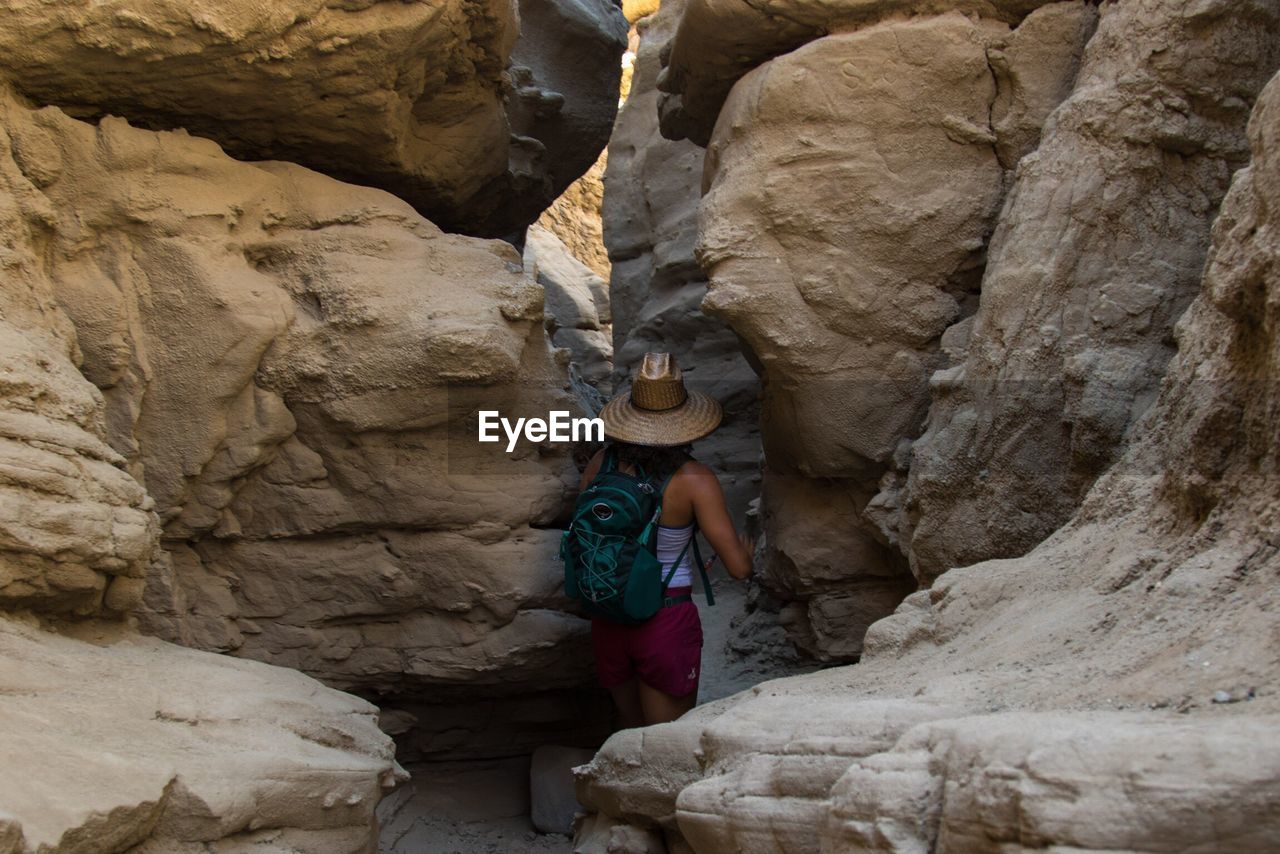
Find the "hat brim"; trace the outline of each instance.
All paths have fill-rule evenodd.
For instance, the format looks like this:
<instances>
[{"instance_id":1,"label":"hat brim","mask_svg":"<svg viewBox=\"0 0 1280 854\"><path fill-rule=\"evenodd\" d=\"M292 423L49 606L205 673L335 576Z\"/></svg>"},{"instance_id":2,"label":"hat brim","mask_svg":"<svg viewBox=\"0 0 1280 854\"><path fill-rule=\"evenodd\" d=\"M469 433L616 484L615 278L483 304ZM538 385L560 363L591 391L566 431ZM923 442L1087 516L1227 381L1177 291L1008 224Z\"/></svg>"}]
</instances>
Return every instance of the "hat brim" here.
<instances>
[{"instance_id":1,"label":"hat brim","mask_svg":"<svg viewBox=\"0 0 1280 854\"><path fill-rule=\"evenodd\" d=\"M633 406L629 392L614 398L605 405L599 416L603 421L606 437L634 444L658 447L673 447L687 444L711 433L720 425L723 415L722 406L713 398L700 392L688 391L685 403L667 410L648 410Z\"/></svg>"}]
</instances>

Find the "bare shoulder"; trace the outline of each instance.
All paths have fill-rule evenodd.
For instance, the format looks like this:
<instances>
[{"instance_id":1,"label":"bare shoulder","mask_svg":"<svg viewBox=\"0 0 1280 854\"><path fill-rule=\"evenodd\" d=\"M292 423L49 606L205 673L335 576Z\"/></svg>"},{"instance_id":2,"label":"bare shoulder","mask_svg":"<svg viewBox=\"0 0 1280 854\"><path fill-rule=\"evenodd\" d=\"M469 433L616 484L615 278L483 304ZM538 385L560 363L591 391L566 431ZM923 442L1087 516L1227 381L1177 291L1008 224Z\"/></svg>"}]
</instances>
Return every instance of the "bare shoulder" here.
<instances>
[{"instance_id":1,"label":"bare shoulder","mask_svg":"<svg viewBox=\"0 0 1280 854\"><path fill-rule=\"evenodd\" d=\"M691 489L699 491L706 489L718 489L718 478L714 471L706 465L695 460L688 460L677 471L677 477Z\"/></svg>"}]
</instances>

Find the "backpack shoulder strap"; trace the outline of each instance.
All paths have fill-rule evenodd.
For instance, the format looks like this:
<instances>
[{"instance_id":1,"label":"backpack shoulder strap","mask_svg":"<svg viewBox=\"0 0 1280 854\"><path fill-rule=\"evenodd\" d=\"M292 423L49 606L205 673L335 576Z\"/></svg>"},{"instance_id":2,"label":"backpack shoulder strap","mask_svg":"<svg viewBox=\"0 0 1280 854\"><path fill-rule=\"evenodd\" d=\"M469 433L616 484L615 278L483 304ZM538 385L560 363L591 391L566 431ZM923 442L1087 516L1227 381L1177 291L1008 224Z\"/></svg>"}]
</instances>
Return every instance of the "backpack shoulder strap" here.
<instances>
[{"instance_id":1,"label":"backpack shoulder strap","mask_svg":"<svg viewBox=\"0 0 1280 854\"><path fill-rule=\"evenodd\" d=\"M617 467L617 459L616 450L612 444L606 446L599 473L614 471Z\"/></svg>"},{"instance_id":2,"label":"backpack shoulder strap","mask_svg":"<svg viewBox=\"0 0 1280 854\"><path fill-rule=\"evenodd\" d=\"M715 601L711 583L697 543L698 527L695 519L694 526L694 530L691 539L693 549L694 561L696 563L702 583L708 606L714 606Z\"/></svg>"},{"instance_id":3,"label":"backpack shoulder strap","mask_svg":"<svg viewBox=\"0 0 1280 854\"><path fill-rule=\"evenodd\" d=\"M647 547L655 527L658 523L661 516L663 495L664 491L674 473L674 472L666 477L656 489L656 501L654 511L651 517L637 539L640 544Z\"/></svg>"}]
</instances>

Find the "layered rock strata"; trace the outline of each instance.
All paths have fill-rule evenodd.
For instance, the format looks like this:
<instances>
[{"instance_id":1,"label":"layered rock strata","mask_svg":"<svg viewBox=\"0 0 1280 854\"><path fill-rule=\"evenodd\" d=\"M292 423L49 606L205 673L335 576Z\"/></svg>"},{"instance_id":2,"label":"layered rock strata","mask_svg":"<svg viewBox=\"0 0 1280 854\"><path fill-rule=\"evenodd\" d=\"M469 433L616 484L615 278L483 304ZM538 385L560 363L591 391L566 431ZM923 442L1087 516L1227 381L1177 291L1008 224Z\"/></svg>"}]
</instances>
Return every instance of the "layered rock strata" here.
<instances>
[{"instance_id":1,"label":"layered rock strata","mask_svg":"<svg viewBox=\"0 0 1280 854\"><path fill-rule=\"evenodd\" d=\"M0 34L0 67L25 95L38 102L61 105L77 116L121 115L149 128L180 128L217 141L236 157L293 161L343 179L392 191L448 229L490 236L516 234L590 166L608 138L627 27L620 11L604 0L582 3L530 0L519 6L506 0L431 4L372 1L334 4L313 0L196 4L138 0L104 6L81 0L60 0L54 4L24 1L7 5Z\"/></svg>"},{"instance_id":2,"label":"layered rock strata","mask_svg":"<svg viewBox=\"0 0 1280 854\"><path fill-rule=\"evenodd\" d=\"M556 703L581 705L572 692L590 679L585 621L567 612L555 553L558 519L574 475L564 446L478 444L476 410L490 409L518 417L577 410L564 368L551 359L542 327L543 290L523 273L519 255L506 243L447 236L393 196L344 184L290 164L240 164L207 140L137 129L116 118L91 126L50 107L36 112L9 98L0 111L24 174L39 188L53 292L75 326L84 374L103 391L107 442L146 491L163 526L162 570L148 576L143 625L150 631L185 644L297 668L330 684L403 705L529 695L541 720ZM472 715L471 727L488 727L499 743L518 729ZM467 742L455 731L440 750ZM122 548L131 529L119 523ZM432 714L418 714L431 733Z\"/></svg>"},{"instance_id":3,"label":"layered rock strata","mask_svg":"<svg viewBox=\"0 0 1280 854\"><path fill-rule=\"evenodd\" d=\"M1214 227L1201 293L1175 327L1177 348L1160 390L1119 462L1097 481L1074 519L1026 556L953 569L870 629L861 664L773 682L661 726L617 734L580 776L580 795L602 818L583 824L582 847L603 843L621 828L651 842L656 828L672 850L969 850L1007 847L1150 851L1198 847L1245 853L1276 839L1279 755L1269 734L1280 721L1280 699L1271 689L1280 666L1274 654L1279 472L1274 426L1280 399L1280 228L1274 202L1280 185L1280 76L1261 96L1250 126L1253 163L1237 174Z\"/></svg>"},{"instance_id":4,"label":"layered rock strata","mask_svg":"<svg viewBox=\"0 0 1280 854\"><path fill-rule=\"evenodd\" d=\"M355 852L372 850L378 835L373 811L381 795L403 776L393 759L392 743L376 726L376 708L296 672L185 649L142 636L122 616L139 607L149 581L164 565L154 501L109 442L108 411L102 393L76 369L85 356L75 327L57 299L60 266L52 246L67 238L65 214L45 192L72 171L42 123L78 125L55 111L33 114L5 92L0 97L0 254L0 552L0 724L6 735L0 754L0 851L197 851L213 845L230 852L265 846L298 851Z\"/></svg>"},{"instance_id":5,"label":"layered rock strata","mask_svg":"<svg viewBox=\"0 0 1280 854\"><path fill-rule=\"evenodd\" d=\"M0 607L83 617L120 615L139 605L160 532L151 498L124 469L124 458L107 444L102 395L77 371L73 360L81 357L74 329L54 297L44 249L55 220L55 212L14 160L15 138L5 123L0 128L0 219L5 262L0 302L0 485Z\"/></svg>"}]
</instances>

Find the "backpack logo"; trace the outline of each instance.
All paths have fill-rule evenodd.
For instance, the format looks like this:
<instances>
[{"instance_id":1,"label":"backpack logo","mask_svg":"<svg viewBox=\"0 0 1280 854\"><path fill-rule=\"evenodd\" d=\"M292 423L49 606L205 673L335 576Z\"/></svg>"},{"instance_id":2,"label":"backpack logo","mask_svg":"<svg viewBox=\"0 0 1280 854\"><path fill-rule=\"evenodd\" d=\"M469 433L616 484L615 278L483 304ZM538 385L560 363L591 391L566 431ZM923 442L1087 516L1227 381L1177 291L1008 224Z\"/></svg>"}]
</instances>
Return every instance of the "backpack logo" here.
<instances>
[{"instance_id":1,"label":"backpack logo","mask_svg":"<svg viewBox=\"0 0 1280 854\"><path fill-rule=\"evenodd\" d=\"M602 521L608 521L614 514L613 508L605 503L601 502L595 504L591 509L592 514L598 519Z\"/></svg>"},{"instance_id":2,"label":"backpack logo","mask_svg":"<svg viewBox=\"0 0 1280 854\"><path fill-rule=\"evenodd\" d=\"M693 681L697 679L697 672L696 668L692 668L687 678L689 681Z\"/></svg>"}]
</instances>

